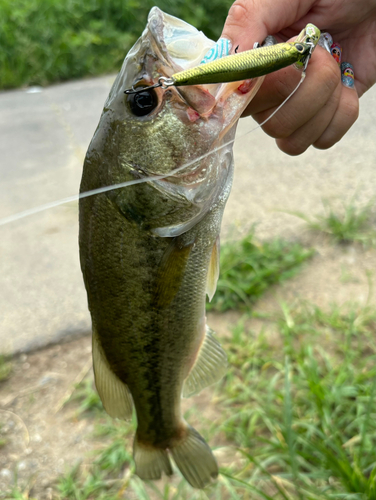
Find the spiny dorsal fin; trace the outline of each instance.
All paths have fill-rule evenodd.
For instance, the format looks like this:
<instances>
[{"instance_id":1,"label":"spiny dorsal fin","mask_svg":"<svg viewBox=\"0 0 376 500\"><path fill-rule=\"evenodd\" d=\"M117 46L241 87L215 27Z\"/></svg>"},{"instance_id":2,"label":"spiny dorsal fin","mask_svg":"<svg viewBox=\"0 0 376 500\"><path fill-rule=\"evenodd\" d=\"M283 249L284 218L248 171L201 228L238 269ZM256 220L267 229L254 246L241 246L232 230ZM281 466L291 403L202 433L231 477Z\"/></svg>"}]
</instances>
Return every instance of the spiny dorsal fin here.
<instances>
[{"instance_id":1,"label":"spiny dorsal fin","mask_svg":"<svg viewBox=\"0 0 376 500\"><path fill-rule=\"evenodd\" d=\"M132 415L132 410L133 404L131 394L128 388L112 371L106 358L99 341L98 335L93 328L93 345L92 349L93 357L93 364L96 388L101 399L105 410L112 417L127 420L131 419Z\"/></svg>"},{"instance_id":2,"label":"spiny dorsal fin","mask_svg":"<svg viewBox=\"0 0 376 500\"><path fill-rule=\"evenodd\" d=\"M216 290L219 275L219 271L220 243L219 236L218 236L213 246L208 270L207 279L207 284L206 291L210 302Z\"/></svg>"},{"instance_id":3,"label":"spiny dorsal fin","mask_svg":"<svg viewBox=\"0 0 376 500\"><path fill-rule=\"evenodd\" d=\"M183 392L183 397L189 397L200 392L204 388L216 382L222 378L225 373L227 366L227 356L217 339L213 336L214 332L206 325L206 333L195 363L184 383Z\"/></svg>"}]
</instances>

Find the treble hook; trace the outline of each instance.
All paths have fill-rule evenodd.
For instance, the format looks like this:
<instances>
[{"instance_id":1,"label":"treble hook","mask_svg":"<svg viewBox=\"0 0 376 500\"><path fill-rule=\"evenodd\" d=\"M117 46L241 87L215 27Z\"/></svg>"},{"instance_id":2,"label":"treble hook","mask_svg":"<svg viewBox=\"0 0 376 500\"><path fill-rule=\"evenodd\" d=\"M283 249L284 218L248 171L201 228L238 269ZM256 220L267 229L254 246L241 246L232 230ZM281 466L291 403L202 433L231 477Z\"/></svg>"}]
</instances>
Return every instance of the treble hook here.
<instances>
[{"instance_id":1,"label":"treble hook","mask_svg":"<svg viewBox=\"0 0 376 500\"><path fill-rule=\"evenodd\" d=\"M314 48L315 50L315 45L314 43L310 41L306 41L307 44L310 45L310 49L308 54L307 55L305 60L304 61L303 72L305 73L308 66L309 61L312 55Z\"/></svg>"},{"instance_id":2,"label":"treble hook","mask_svg":"<svg viewBox=\"0 0 376 500\"><path fill-rule=\"evenodd\" d=\"M143 91L161 87L162 89L166 89L171 86L175 85L175 80L172 78L168 78L163 76L159 77L159 78L157 83L151 86L145 86L134 88L133 84L131 89L127 89L123 92L126 94L135 94Z\"/></svg>"}]
</instances>

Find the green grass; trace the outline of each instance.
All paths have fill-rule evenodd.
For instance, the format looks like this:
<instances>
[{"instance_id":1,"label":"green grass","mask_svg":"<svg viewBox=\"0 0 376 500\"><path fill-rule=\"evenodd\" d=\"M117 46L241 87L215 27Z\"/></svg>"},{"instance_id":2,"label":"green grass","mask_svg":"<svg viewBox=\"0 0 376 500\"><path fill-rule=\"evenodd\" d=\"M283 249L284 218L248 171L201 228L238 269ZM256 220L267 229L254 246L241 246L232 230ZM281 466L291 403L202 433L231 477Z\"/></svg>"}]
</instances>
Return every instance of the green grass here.
<instances>
[{"instance_id":1,"label":"green grass","mask_svg":"<svg viewBox=\"0 0 376 500\"><path fill-rule=\"evenodd\" d=\"M0 5L0 89L14 88L24 85L44 85L52 82L118 71L127 52L145 28L148 11L153 5L194 25L214 39L219 37L231 2L224 0L214 0L209 3L203 3L198 0L193 0L188 3L182 0L148 0L141 2L130 0L88 0L84 2L77 0L62 2L58 0L1 0Z\"/></svg>"},{"instance_id":2,"label":"green grass","mask_svg":"<svg viewBox=\"0 0 376 500\"><path fill-rule=\"evenodd\" d=\"M232 352L230 359L231 370L224 385L224 402L228 408L228 417L223 426L227 436L243 449L247 460L244 472L237 473L235 477L274 487L270 482L272 474L284 481L289 498L332 498L375 499L376 454L375 387L376 377L375 314L361 309L344 312L335 307L328 314L317 308L307 306L292 310L284 305L284 316L278 320L280 336L273 349L266 350L266 338L237 332L235 336L238 349ZM282 494L275 492L274 498L284 498ZM246 470L253 463L251 472Z\"/></svg>"},{"instance_id":3,"label":"green grass","mask_svg":"<svg viewBox=\"0 0 376 500\"><path fill-rule=\"evenodd\" d=\"M98 394L94 388L94 383L92 378L85 378L81 383L77 384L74 391L72 395L66 403L71 402L76 404L77 412L79 415L86 412L92 412L94 413L103 411L103 407L102 403Z\"/></svg>"},{"instance_id":4,"label":"green grass","mask_svg":"<svg viewBox=\"0 0 376 500\"><path fill-rule=\"evenodd\" d=\"M376 313L370 309L354 306L332 307L328 312L309 304L282 305L280 315L266 319L263 332L250 331L243 325L248 324L246 316L234 329L231 338L224 339L223 345L229 356L229 367L226 377L215 387L212 405L216 405L217 420L205 419L205 410L194 408L196 398L192 398L192 409L184 416L190 423L201 410L199 430L215 449L219 450L220 475L217 481L203 491L192 490L178 472L173 480L161 488L155 484L142 482L135 476L132 458L132 441L136 422L127 423L113 420L102 413L96 413L95 440L102 440L100 448L88 467L77 466L60 479L58 490L61 499L90 500L109 498L183 500L343 500L376 500Z\"/></svg>"},{"instance_id":5,"label":"green grass","mask_svg":"<svg viewBox=\"0 0 376 500\"><path fill-rule=\"evenodd\" d=\"M2 429L3 425L0 421L0 451L1 449L1 448L5 446L7 444L7 440L4 436L3 438L3 434Z\"/></svg>"},{"instance_id":6,"label":"green grass","mask_svg":"<svg viewBox=\"0 0 376 500\"><path fill-rule=\"evenodd\" d=\"M314 255L313 249L306 249L299 244L277 239L261 243L257 242L252 231L240 241L228 242L221 245L220 268L220 274L216 292L211 303L207 303L207 310L223 311L251 305L272 285L280 283L296 274L301 264Z\"/></svg>"},{"instance_id":7,"label":"green grass","mask_svg":"<svg viewBox=\"0 0 376 500\"><path fill-rule=\"evenodd\" d=\"M311 230L325 233L330 235L336 243L344 244L356 242L360 243L367 247L376 245L376 233L375 226L376 222L375 211L375 201L374 199L366 204L360 205L356 205L352 199L349 203L343 203L341 208L334 209L332 204L327 201L323 202L325 215L318 215L311 218L300 212L287 212L304 220L308 225Z\"/></svg>"},{"instance_id":8,"label":"green grass","mask_svg":"<svg viewBox=\"0 0 376 500\"><path fill-rule=\"evenodd\" d=\"M16 467L14 471L13 485L6 491L0 491L0 499L5 500L38 500L34 496L30 494L32 487L30 483L34 482L32 480L28 482L29 483L20 487L18 477L18 471Z\"/></svg>"},{"instance_id":9,"label":"green grass","mask_svg":"<svg viewBox=\"0 0 376 500\"><path fill-rule=\"evenodd\" d=\"M12 365L8 358L4 356L0 355L0 382L5 380L10 376L12 369Z\"/></svg>"}]
</instances>

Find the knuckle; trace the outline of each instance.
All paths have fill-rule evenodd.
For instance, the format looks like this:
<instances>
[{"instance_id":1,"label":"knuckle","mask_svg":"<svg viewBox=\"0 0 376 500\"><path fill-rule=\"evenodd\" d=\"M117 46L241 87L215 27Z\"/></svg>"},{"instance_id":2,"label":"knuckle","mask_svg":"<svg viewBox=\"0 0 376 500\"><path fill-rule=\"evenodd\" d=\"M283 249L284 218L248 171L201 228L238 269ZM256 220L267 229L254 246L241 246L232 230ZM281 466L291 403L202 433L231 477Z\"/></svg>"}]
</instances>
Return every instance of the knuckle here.
<instances>
[{"instance_id":1,"label":"knuckle","mask_svg":"<svg viewBox=\"0 0 376 500\"><path fill-rule=\"evenodd\" d=\"M350 100L346 100L343 105L343 113L349 126L349 128L354 124L357 119L359 115L359 103L358 99L352 99Z\"/></svg>"},{"instance_id":2,"label":"knuckle","mask_svg":"<svg viewBox=\"0 0 376 500\"><path fill-rule=\"evenodd\" d=\"M337 115L333 121L332 125L329 126L318 140L314 143L314 147L318 149L328 149L341 140L357 119L359 114L359 102L356 94L354 98L346 99L342 99L338 110Z\"/></svg>"},{"instance_id":3,"label":"knuckle","mask_svg":"<svg viewBox=\"0 0 376 500\"><path fill-rule=\"evenodd\" d=\"M333 65L331 61L331 64L324 65L323 69L323 73L322 77L325 85L328 91L328 93L333 93L339 84L341 80L341 77L339 68L336 63L334 64Z\"/></svg>"},{"instance_id":4,"label":"knuckle","mask_svg":"<svg viewBox=\"0 0 376 500\"><path fill-rule=\"evenodd\" d=\"M332 57L330 60L327 56L325 59L320 61L320 65L318 73L316 75L316 79L321 82L322 89L325 94L330 95L334 93L341 80L340 70L337 64Z\"/></svg>"},{"instance_id":5,"label":"knuckle","mask_svg":"<svg viewBox=\"0 0 376 500\"><path fill-rule=\"evenodd\" d=\"M307 150L310 145L310 143L303 142L295 139L289 138L287 139L280 139L276 141L278 148L283 152L291 156L297 156L303 153Z\"/></svg>"},{"instance_id":6,"label":"knuckle","mask_svg":"<svg viewBox=\"0 0 376 500\"><path fill-rule=\"evenodd\" d=\"M225 23L227 27L241 27L246 26L249 13L249 4L252 2L249 0L236 0L230 9Z\"/></svg>"},{"instance_id":7,"label":"knuckle","mask_svg":"<svg viewBox=\"0 0 376 500\"><path fill-rule=\"evenodd\" d=\"M268 135L275 139L283 139L287 138L290 134L287 131L285 127L280 124L277 120L273 118L273 119L268 122L264 125L262 127L263 131Z\"/></svg>"},{"instance_id":8,"label":"knuckle","mask_svg":"<svg viewBox=\"0 0 376 500\"><path fill-rule=\"evenodd\" d=\"M340 138L335 138L334 136L330 138L324 136L323 138L319 138L313 145L316 149L323 150L329 149L330 148L339 141Z\"/></svg>"},{"instance_id":9,"label":"knuckle","mask_svg":"<svg viewBox=\"0 0 376 500\"><path fill-rule=\"evenodd\" d=\"M291 75L291 68L288 68L281 71L277 72L274 78L274 86L273 90L276 95L282 102L289 96L296 86L296 79L292 78L296 76L295 74Z\"/></svg>"},{"instance_id":10,"label":"knuckle","mask_svg":"<svg viewBox=\"0 0 376 500\"><path fill-rule=\"evenodd\" d=\"M279 110L269 121L262 126L264 132L275 139L286 139L293 134L296 128L296 124L292 115L287 113L283 113L283 110ZM270 114L270 110L269 112L261 113L257 116L258 123L262 123Z\"/></svg>"}]
</instances>

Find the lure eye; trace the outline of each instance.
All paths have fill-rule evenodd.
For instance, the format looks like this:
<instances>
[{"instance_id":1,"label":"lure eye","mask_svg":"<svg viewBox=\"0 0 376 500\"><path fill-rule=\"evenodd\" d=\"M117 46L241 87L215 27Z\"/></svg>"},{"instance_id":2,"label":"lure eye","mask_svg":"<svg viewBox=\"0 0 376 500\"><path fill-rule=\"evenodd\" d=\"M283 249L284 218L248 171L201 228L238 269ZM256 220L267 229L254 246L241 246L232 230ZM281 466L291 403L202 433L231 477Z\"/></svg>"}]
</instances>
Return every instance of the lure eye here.
<instances>
[{"instance_id":1,"label":"lure eye","mask_svg":"<svg viewBox=\"0 0 376 500\"><path fill-rule=\"evenodd\" d=\"M156 93L153 89L149 90L145 89L136 93L127 95L127 101L131 111L134 115L139 117L148 115L157 107L158 103L158 99Z\"/></svg>"},{"instance_id":2,"label":"lure eye","mask_svg":"<svg viewBox=\"0 0 376 500\"><path fill-rule=\"evenodd\" d=\"M296 44L295 47L299 52L303 52L304 50L304 46L300 44Z\"/></svg>"}]
</instances>

